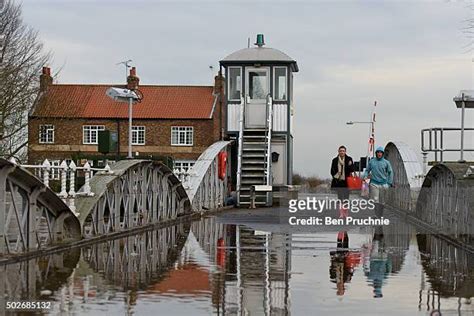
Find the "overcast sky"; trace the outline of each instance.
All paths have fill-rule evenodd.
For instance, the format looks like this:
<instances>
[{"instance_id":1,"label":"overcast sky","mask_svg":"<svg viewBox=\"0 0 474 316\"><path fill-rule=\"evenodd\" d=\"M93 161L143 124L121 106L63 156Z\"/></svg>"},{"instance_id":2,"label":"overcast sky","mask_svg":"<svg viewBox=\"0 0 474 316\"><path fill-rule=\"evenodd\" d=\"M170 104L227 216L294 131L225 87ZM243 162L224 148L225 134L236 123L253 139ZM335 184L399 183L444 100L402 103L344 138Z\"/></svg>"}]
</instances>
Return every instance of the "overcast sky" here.
<instances>
[{"instance_id":1,"label":"overcast sky","mask_svg":"<svg viewBox=\"0 0 474 316\"><path fill-rule=\"evenodd\" d=\"M264 33L267 46L282 50L298 62L300 72L295 75L295 127L294 170L309 175L329 176L330 159L335 156L339 145L345 144L352 157L366 156L368 125L346 126L345 122L351 120L368 121L374 100L378 100L376 134L377 144L383 145L392 140L407 142L416 152L420 152L420 129L427 127L460 126L460 111L456 110L452 99L460 90L473 88L473 65L470 40L462 31L472 14L467 2L373 1L201 1L60 1L23 0L24 21L38 30L45 47L54 54L53 70L62 67L58 83L115 83L124 81L124 68L115 64L120 61L132 58L142 84L212 84L213 74L209 68L231 52L246 47L248 36L254 42L256 33ZM474 124L474 110L469 110L465 121L471 128ZM474 149L474 137L472 133L466 135L466 143ZM468 154L468 159L474 160L474 154Z\"/></svg>"}]
</instances>

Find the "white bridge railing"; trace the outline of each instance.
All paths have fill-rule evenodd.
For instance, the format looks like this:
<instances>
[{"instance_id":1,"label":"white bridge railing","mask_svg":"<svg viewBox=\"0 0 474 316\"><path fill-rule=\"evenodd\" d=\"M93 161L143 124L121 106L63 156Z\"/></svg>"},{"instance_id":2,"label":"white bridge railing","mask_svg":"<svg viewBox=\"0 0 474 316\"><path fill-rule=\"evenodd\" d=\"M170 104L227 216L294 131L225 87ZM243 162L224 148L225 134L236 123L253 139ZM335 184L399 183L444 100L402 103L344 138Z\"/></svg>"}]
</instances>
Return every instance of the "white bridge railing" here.
<instances>
[{"instance_id":1,"label":"white bridge railing","mask_svg":"<svg viewBox=\"0 0 474 316\"><path fill-rule=\"evenodd\" d=\"M183 185L184 187L185 185L185 183L190 179L192 171L191 170L192 168L187 169L181 168L182 169L176 168L174 170L173 168L173 173L180 181Z\"/></svg>"},{"instance_id":2,"label":"white bridge railing","mask_svg":"<svg viewBox=\"0 0 474 316\"><path fill-rule=\"evenodd\" d=\"M227 151L227 146L232 142L226 141L220 141L213 144L204 152L201 155L192 168L187 170L183 168L173 170L174 175L180 181L188 196L189 200L195 211L213 209L224 206L225 200L228 194L227 187L228 171L224 179L219 179L219 164L218 160L219 152L223 151ZM52 165L47 159L41 164L36 165L20 164L12 158L10 162L23 168L29 169L43 182L46 187L51 188L51 181L58 181L60 184L60 189L56 187L59 192L55 192L69 207L77 216L76 209L77 204L76 197L93 197L95 194L91 187L91 178L95 175L113 175L114 173L108 163L102 168L93 168L88 161L82 166L77 166L74 161L69 162L63 161L58 165ZM80 190L76 191L76 185L78 177L78 171L82 171L83 175L84 183Z\"/></svg>"},{"instance_id":3,"label":"white bridge railing","mask_svg":"<svg viewBox=\"0 0 474 316\"><path fill-rule=\"evenodd\" d=\"M77 166L73 160L69 164L64 160L58 165L52 165L47 158L43 163L38 165L20 164L12 157L9 161L14 164L33 171L42 181L46 187L50 188L50 180L59 180L61 187L60 191L57 195L67 203L72 211L75 211L75 207L74 198L77 196L92 196L95 194L91 191L90 180L95 173L108 174L113 174L108 162L104 168L93 168L88 161L82 166ZM76 192L75 188L78 176L77 175L77 171L83 171L84 175L84 184L80 190ZM57 178L53 177L54 174L60 175Z\"/></svg>"}]
</instances>

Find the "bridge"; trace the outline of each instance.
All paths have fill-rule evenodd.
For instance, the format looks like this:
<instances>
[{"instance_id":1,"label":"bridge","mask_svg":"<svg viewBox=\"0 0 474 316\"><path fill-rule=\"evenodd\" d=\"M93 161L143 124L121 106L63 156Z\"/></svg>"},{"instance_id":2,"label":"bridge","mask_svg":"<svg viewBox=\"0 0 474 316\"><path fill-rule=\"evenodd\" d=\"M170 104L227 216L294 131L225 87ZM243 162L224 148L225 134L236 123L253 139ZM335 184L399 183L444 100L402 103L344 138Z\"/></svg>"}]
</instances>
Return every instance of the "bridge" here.
<instances>
[{"instance_id":1,"label":"bridge","mask_svg":"<svg viewBox=\"0 0 474 316\"><path fill-rule=\"evenodd\" d=\"M385 204L392 210L397 211L432 233L434 233L451 241L474 250L474 242L473 238L474 228L474 166L464 162L438 162L425 174L422 166L413 150L405 144L400 142L389 142L386 147L386 157L392 164L394 171L394 189L388 190L382 198Z\"/></svg>"},{"instance_id":2,"label":"bridge","mask_svg":"<svg viewBox=\"0 0 474 316\"><path fill-rule=\"evenodd\" d=\"M227 193L227 179L220 179L218 173L218 153L229 149L230 141L219 141L210 146L198 159L192 169L185 173L178 170L173 171L161 162L145 160L124 160L102 170L93 170L87 165L81 168L85 171L85 184L76 193L74 189L75 174L78 168L74 165L70 167L63 165L56 167L62 175L61 180L61 191L58 195L48 187L49 174L54 168L46 164L43 181L13 161L0 160L0 254L5 255L8 261L9 255L37 254L66 245L84 245L85 241L105 237L116 237L128 232L158 225L171 224L183 218L210 211L223 207ZM66 186L67 173L71 173L69 191Z\"/></svg>"},{"instance_id":3,"label":"bridge","mask_svg":"<svg viewBox=\"0 0 474 316\"><path fill-rule=\"evenodd\" d=\"M118 236L129 231L172 222L188 216L217 209L224 206L225 199L228 194L227 182L218 178L218 153L228 149L230 142L222 140L212 145L203 153L189 172L172 170L160 162L145 160L123 160L88 177L83 187L77 193L69 187L69 196L60 194L66 191L66 177L62 183L61 193L57 194L49 188L46 183L12 161L0 160L0 204L4 213L0 218L3 238L0 238L0 250L2 254L11 255L42 251L52 247L80 241L81 246L85 241L97 238ZM451 240L472 248L472 233L474 229L474 168L467 163L438 163L426 173L414 150L402 142L389 142L386 146L386 157L392 164L395 176L394 180L395 188L386 192L382 199L387 207L402 213L432 232L442 235Z\"/></svg>"},{"instance_id":4,"label":"bridge","mask_svg":"<svg viewBox=\"0 0 474 316\"><path fill-rule=\"evenodd\" d=\"M87 163L81 168L72 163L68 166L64 161L60 166L50 166L47 161L41 166L18 165L15 161L0 160L0 254L5 255L3 260L10 260L11 256L42 253L56 250L65 245L75 245L80 246L98 239L119 237L126 233L160 225L174 224L183 219L222 208L228 195L227 180L219 178L219 152L230 151L230 141L218 141L205 150L190 170L172 170L161 162L146 160L123 160L102 169L91 168ZM393 164L395 188L385 191L381 199L388 208L398 212L416 222L430 232L438 234L452 241L474 250L472 237L474 230L474 167L465 162L454 162L436 161L433 167L427 172L427 166L420 162L415 151L403 142L395 141L386 144L386 158ZM55 194L49 187L50 173L61 174L61 191ZM84 173L85 184L75 192L75 180L78 170ZM454 149L434 146L424 147L422 133L422 148L436 153ZM40 179L24 168L38 168L42 171ZM225 170L230 174L230 163Z\"/></svg>"}]
</instances>

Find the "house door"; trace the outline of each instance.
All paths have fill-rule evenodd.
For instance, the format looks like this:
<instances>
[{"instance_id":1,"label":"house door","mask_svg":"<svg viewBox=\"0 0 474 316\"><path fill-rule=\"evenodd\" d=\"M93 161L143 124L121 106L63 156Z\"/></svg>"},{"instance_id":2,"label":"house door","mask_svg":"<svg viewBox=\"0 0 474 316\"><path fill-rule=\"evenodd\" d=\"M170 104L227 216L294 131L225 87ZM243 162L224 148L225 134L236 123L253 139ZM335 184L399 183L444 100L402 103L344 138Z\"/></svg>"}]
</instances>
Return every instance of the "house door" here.
<instances>
[{"instance_id":1,"label":"house door","mask_svg":"<svg viewBox=\"0 0 474 316\"><path fill-rule=\"evenodd\" d=\"M258 68L246 68L246 93L245 124L245 128L264 128L266 124L266 99L270 89L269 68L263 67Z\"/></svg>"}]
</instances>

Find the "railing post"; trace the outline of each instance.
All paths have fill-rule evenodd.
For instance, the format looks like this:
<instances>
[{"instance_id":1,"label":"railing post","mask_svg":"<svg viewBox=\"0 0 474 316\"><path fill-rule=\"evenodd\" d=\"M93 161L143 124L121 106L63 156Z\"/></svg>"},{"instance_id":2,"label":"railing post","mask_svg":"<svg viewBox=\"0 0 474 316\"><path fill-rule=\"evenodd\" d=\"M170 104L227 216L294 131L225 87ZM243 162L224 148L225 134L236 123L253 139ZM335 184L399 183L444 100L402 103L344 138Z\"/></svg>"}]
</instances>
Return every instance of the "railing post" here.
<instances>
[{"instance_id":1,"label":"railing post","mask_svg":"<svg viewBox=\"0 0 474 316\"><path fill-rule=\"evenodd\" d=\"M51 165L47 158L43 163L42 168L44 168L43 177L43 181L46 187L49 187L49 174L51 169Z\"/></svg>"},{"instance_id":2,"label":"railing post","mask_svg":"<svg viewBox=\"0 0 474 316\"><path fill-rule=\"evenodd\" d=\"M424 151L425 151L425 147L423 146L425 146L424 137L424 131L426 130L422 129L421 132L421 150Z\"/></svg>"},{"instance_id":3,"label":"railing post","mask_svg":"<svg viewBox=\"0 0 474 316\"><path fill-rule=\"evenodd\" d=\"M239 120L239 128L238 149L238 159L237 165L238 163L237 172L237 182L236 186L237 200L237 205L239 205L240 201L241 178L242 159L243 148L243 133L244 129L245 101L243 95L241 95L240 111L238 112L240 113Z\"/></svg>"},{"instance_id":4,"label":"railing post","mask_svg":"<svg viewBox=\"0 0 474 316\"><path fill-rule=\"evenodd\" d=\"M432 130L430 127L429 132L429 151L432 151L433 147L432 149Z\"/></svg>"},{"instance_id":5,"label":"railing post","mask_svg":"<svg viewBox=\"0 0 474 316\"><path fill-rule=\"evenodd\" d=\"M68 193L67 192L66 188L67 184L67 171L68 167L66 161L63 160L63 161L60 166L61 174L61 190L59 194L60 197L63 198L67 198Z\"/></svg>"},{"instance_id":6,"label":"railing post","mask_svg":"<svg viewBox=\"0 0 474 316\"><path fill-rule=\"evenodd\" d=\"M459 162L464 162L464 129L465 111L465 97L463 92L462 94L462 104L461 123L461 133L460 154L460 158Z\"/></svg>"},{"instance_id":7,"label":"railing post","mask_svg":"<svg viewBox=\"0 0 474 316\"><path fill-rule=\"evenodd\" d=\"M70 173L70 186L68 194L72 197L75 197L76 194L75 189L75 174L77 167L73 160L69 165Z\"/></svg>"},{"instance_id":8,"label":"railing post","mask_svg":"<svg viewBox=\"0 0 474 316\"><path fill-rule=\"evenodd\" d=\"M443 158L444 152L444 146L443 142L444 134L443 128L441 128L440 131L440 161L441 162L443 163L444 161L444 156Z\"/></svg>"},{"instance_id":9,"label":"railing post","mask_svg":"<svg viewBox=\"0 0 474 316\"><path fill-rule=\"evenodd\" d=\"M422 154L423 158L423 176L426 176L427 172L427 157L428 153L427 152L423 152Z\"/></svg>"},{"instance_id":10,"label":"railing post","mask_svg":"<svg viewBox=\"0 0 474 316\"><path fill-rule=\"evenodd\" d=\"M84 166L83 165L85 176L84 191L86 195L90 195L91 192L90 181L91 166L90 166L89 162L86 162Z\"/></svg>"}]
</instances>

